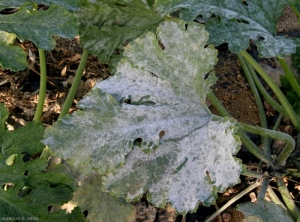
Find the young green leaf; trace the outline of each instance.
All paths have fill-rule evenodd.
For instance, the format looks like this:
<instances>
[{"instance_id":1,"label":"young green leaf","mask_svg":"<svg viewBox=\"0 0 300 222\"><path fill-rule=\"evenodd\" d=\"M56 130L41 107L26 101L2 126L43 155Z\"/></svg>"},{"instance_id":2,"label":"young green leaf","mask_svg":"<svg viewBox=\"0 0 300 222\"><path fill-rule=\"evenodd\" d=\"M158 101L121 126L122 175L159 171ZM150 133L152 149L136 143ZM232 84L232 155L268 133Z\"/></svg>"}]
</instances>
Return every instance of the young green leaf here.
<instances>
[{"instance_id":1,"label":"young green leaf","mask_svg":"<svg viewBox=\"0 0 300 222\"><path fill-rule=\"evenodd\" d=\"M282 208L280 205L275 204L275 203L264 200L260 200L260 202L256 203L252 203L250 202L238 205L236 209L240 211L245 215L246 219L245 221L280 221L291 222L295 220L289 216L287 210Z\"/></svg>"},{"instance_id":2,"label":"young green leaf","mask_svg":"<svg viewBox=\"0 0 300 222\"><path fill-rule=\"evenodd\" d=\"M150 194L150 200L156 205L163 205L169 202L181 213L196 209L199 201L207 205L211 204L219 191L223 191L229 186L238 183L241 170L241 163L232 156L238 151L240 144L239 140L233 135L236 129L234 124L231 120L213 121L212 116L205 104L206 95L216 80L214 74L206 75L215 67L217 51L211 46L207 45L208 34L202 25L178 20L172 20L161 23L158 28L156 34L149 32L126 46L124 50L124 59L119 62L116 75L96 85L95 89L81 101L78 106L85 111L78 111L71 115L64 118L46 130L44 142L51 148L56 155L66 159L70 159L70 164L80 172L87 171L91 164L101 174L107 174L103 179L105 188L117 196L122 196L129 200L138 199L147 189Z\"/></svg>"},{"instance_id":3,"label":"young green leaf","mask_svg":"<svg viewBox=\"0 0 300 222\"><path fill-rule=\"evenodd\" d=\"M297 44L292 40L281 37L275 37L276 33L276 24L282 13L283 8L294 3L299 2L299 0L289 0L285 1L279 0L248 0L246 1L236 0L159 0L156 3L157 10L163 15L180 10L180 17L186 20L191 21L195 19L200 15L203 16L204 21L210 20L206 25L206 29L209 31L210 35L209 43L217 45L227 42L229 48L233 53L237 53L248 48L249 46L249 39L254 40L257 45L261 57L273 57L277 56L288 55L294 52ZM211 15L219 16L221 19L210 19Z\"/></svg>"},{"instance_id":4,"label":"young green leaf","mask_svg":"<svg viewBox=\"0 0 300 222\"><path fill-rule=\"evenodd\" d=\"M84 210L88 210L88 215L86 219L90 221L111 221L126 222L135 221L135 211L133 205L125 201L124 199L111 196L109 193L102 191L102 180L100 176L94 176L86 179L78 190L74 193L74 197L70 203L76 206L80 206Z\"/></svg>"},{"instance_id":5,"label":"young green leaf","mask_svg":"<svg viewBox=\"0 0 300 222\"><path fill-rule=\"evenodd\" d=\"M81 4L82 0L9 0L11 1L4 0L0 0L0 10L1 10L5 8L10 8L19 7L23 4L26 3L31 2L39 4L50 5L55 4L66 8L70 10L75 11L79 10L80 6L80 2Z\"/></svg>"},{"instance_id":6,"label":"young green leaf","mask_svg":"<svg viewBox=\"0 0 300 222\"><path fill-rule=\"evenodd\" d=\"M140 0L127 1L105 0L100 1L90 1L86 6L81 8L78 18L81 24L80 37L81 43L85 49L87 49L92 53L96 54L101 62L107 63L115 51L123 47L126 41L131 40L156 27L163 20L159 15L155 14L151 6L146 1Z\"/></svg>"},{"instance_id":7,"label":"young green leaf","mask_svg":"<svg viewBox=\"0 0 300 222\"><path fill-rule=\"evenodd\" d=\"M55 41L52 36L58 36L66 38L72 38L78 34L78 27L74 15L64 8L56 5L51 5L48 10L37 10L35 3L25 3L16 13L9 15L0 15L0 30L16 34L17 37L22 40L29 40L35 43L38 48L46 50L52 50L55 45Z\"/></svg>"},{"instance_id":8,"label":"young green leaf","mask_svg":"<svg viewBox=\"0 0 300 222\"><path fill-rule=\"evenodd\" d=\"M16 36L12 34L6 32L0 31L0 48L1 46L0 55L0 64L3 68L7 68L12 70L15 71L23 70L23 69L27 68L28 64L26 55L25 51L20 48L21 47L13 46L15 42Z\"/></svg>"}]
</instances>

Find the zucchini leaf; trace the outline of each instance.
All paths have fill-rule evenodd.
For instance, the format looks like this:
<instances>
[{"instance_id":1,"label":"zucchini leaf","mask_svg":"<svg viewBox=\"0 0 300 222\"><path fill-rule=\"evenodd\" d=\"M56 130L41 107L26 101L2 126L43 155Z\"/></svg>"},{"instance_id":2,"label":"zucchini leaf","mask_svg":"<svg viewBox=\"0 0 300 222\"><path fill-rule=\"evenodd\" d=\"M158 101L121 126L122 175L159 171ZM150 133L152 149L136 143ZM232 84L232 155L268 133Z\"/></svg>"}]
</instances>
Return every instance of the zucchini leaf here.
<instances>
[{"instance_id":1,"label":"zucchini leaf","mask_svg":"<svg viewBox=\"0 0 300 222\"><path fill-rule=\"evenodd\" d=\"M11 8L20 7L22 4L30 2L39 4L50 5L55 4L66 8L73 11L79 10L80 6L80 2L81 4L82 0L9 0L11 1L4 0L0 0L0 10L7 8Z\"/></svg>"},{"instance_id":2,"label":"zucchini leaf","mask_svg":"<svg viewBox=\"0 0 300 222\"><path fill-rule=\"evenodd\" d=\"M14 33L19 39L24 40L29 40L36 44L37 47L44 50L52 50L55 45L55 41L52 36L59 36L65 38L72 38L78 34L78 28L75 16L66 9L62 7L55 5L51 5L48 10L37 10L37 5L33 3L26 3L20 7L19 11L9 15L0 15L0 30L11 33Z\"/></svg>"},{"instance_id":3,"label":"zucchini leaf","mask_svg":"<svg viewBox=\"0 0 300 222\"><path fill-rule=\"evenodd\" d=\"M207 74L212 71L217 60L217 51L211 46L207 44L208 34L202 25L195 23L187 23L181 20L169 20L160 24L155 35L151 31L124 47L124 57L118 64L116 74L107 80L97 83L95 87L78 105L81 110L67 116L46 130L44 143L48 145L56 156L66 159L75 171L81 173L88 172L91 165L103 178L104 189L115 195L124 197L128 201L139 199L144 192L148 191L150 201L158 206L162 206L169 202L181 213L195 210L201 200L206 206L213 203L218 191L223 191L228 187L239 182L239 176L242 169L240 161L232 156L239 150L240 142L234 134L236 130L234 121L230 119L225 119L214 121L210 112L205 104L206 96L216 79L213 73Z\"/></svg>"},{"instance_id":4,"label":"zucchini leaf","mask_svg":"<svg viewBox=\"0 0 300 222\"><path fill-rule=\"evenodd\" d=\"M156 3L157 10L163 15L177 11L180 11L180 17L185 20L192 21L201 15L204 21L208 21L206 24L206 28L210 34L209 44L219 45L226 42L229 48L233 53L237 53L248 48L249 46L249 39L254 40L258 47L259 55L262 57L273 57L293 54L295 50L297 43L290 39L276 36L276 24L282 13L283 8L289 5L299 2L299 0L288 0L284 1L280 0L248 0L244 1L238 0L158 0ZM213 15L218 17L211 18L212 14Z\"/></svg>"},{"instance_id":5,"label":"zucchini leaf","mask_svg":"<svg viewBox=\"0 0 300 222\"><path fill-rule=\"evenodd\" d=\"M81 25L80 34L80 41L84 48L89 50L92 53L96 55L102 63L107 63L112 55L117 49L121 49L128 40L131 40L156 27L163 20L160 16L154 13L151 5L144 0L133 0L129 1L121 0L103 0L99 1L89 1L85 6L81 8L80 13L78 13L78 19Z\"/></svg>"},{"instance_id":6,"label":"zucchini leaf","mask_svg":"<svg viewBox=\"0 0 300 222\"><path fill-rule=\"evenodd\" d=\"M40 221L84 221L84 216L79 208L75 208L70 215L61 210L51 213L49 211L53 205L61 205L72 199L72 193L76 186L76 182L74 178L67 175L59 171L55 170L57 167L48 166L48 158L43 158L39 156L43 150L44 146L41 142L44 134L44 128L41 123L32 122L23 127L11 132L6 131L5 122L8 116L8 112L4 105L0 104L0 120L1 125L0 130L0 173L0 215L4 218L15 218L15 220L24 220L30 217Z\"/></svg>"},{"instance_id":7,"label":"zucchini leaf","mask_svg":"<svg viewBox=\"0 0 300 222\"><path fill-rule=\"evenodd\" d=\"M249 202L242 204L237 205L237 210L241 211L245 216L246 217L245 222L258 221L279 221L292 222L295 220L289 216L287 210L283 208L283 207L272 202L270 202L265 200L261 200L257 203L253 203Z\"/></svg>"},{"instance_id":8,"label":"zucchini leaf","mask_svg":"<svg viewBox=\"0 0 300 222\"><path fill-rule=\"evenodd\" d=\"M1 46L0 55L0 64L3 68L7 68L13 70L13 71L17 71L25 69L28 65L26 52L19 47L12 45L15 43L16 37L14 34L11 34L6 32L0 31L0 48Z\"/></svg>"},{"instance_id":9,"label":"zucchini leaf","mask_svg":"<svg viewBox=\"0 0 300 222\"><path fill-rule=\"evenodd\" d=\"M106 221L129 222L135 222L135 210L133 205L125 201L124 199L111 196L108 192L102 192L102 180L100 176L93 176L86 179L77 191L74 193L74 197L70 203L75 206L80 206L84 210L88 210L88 215L86 219L89 221Z\"/></svg>"}]
</instances>

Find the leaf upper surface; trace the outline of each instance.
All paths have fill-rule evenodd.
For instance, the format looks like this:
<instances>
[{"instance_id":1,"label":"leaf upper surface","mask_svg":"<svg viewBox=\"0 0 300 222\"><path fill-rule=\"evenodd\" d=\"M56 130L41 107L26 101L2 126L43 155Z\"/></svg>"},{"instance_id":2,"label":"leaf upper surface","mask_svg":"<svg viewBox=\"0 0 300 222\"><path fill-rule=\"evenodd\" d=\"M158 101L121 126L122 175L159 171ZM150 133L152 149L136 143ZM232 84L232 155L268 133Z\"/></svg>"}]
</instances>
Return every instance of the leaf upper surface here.
<instances>
[{"instance_id":1,"label":"leaf upper surface","mask_svg":"<svg viewBox=\"0 0 300 222\"><path fill-rule=\"evenodd\" d=\"M51 5L48 10L36 10L34 3L27 3L21 7L19 11L13 14L9 15L0 15L0 30L16 34L17 37L23 40L29 40L35 43L38 48L46 50L51 50L55 47L55 42L52 36L58 36L66 38L72 38L78 34L78 29L75 17L66 9L62 7L55 5Z\"/></svg>"},{"instance_id":2,"label":"leaf upper surface","mask_svg":"<svg viewBox=\"0 0 300 222\"><path fill-rule=\"evenodd\" d=\"M13 45L15 41L16 37L14 34L9 33L1 31L0 32L0 45L1 49L0 54L0 65L4 68L8 68L14 71L18 71L27 68L28 64L26 54L20 47L14 46Z\"/></svg>"},{"instance_id":3,"label":"leaf upper surface","mask_svg":"<svg viewBox=\"0 0 300 222\"><path fill-rule=\"evenodd\" d=\"M249 202L247 203L237 205L237 209L243 213L246 217L246 221L255 221L250 219L252 218L250 217L257 219L257 221L282 221L291 222L295 220L288 214L288 213L286 209L279 205L265 200L260 200L260 202L256 203Z\"/></svg>"},{"instance_id":4,"label":"leaf upper surface","mask_svg":"<svg viewBox=\"0 0 300 222\"><path fill-rule=\"evenodd\" d=\"M78 190L74 194L71 204L75 205L75 206L79 205L83 210L88 210L88 215L86 219L90 221L101 221L99 222L111 221L126 222L135 221L135 212L134 208L132 204L125 201L124 199L111 196L109 193L102 191L102 181L100 176L95 176L86 179Z\"/></svg>"},{"instance_id":5,"label":"leaf upper surface","mask_svg":"<svg viewBox=\"0 0 300 222\"><path fill-rule=\"evenodd\" d=\"M181 10L180 14L181 18L190 21L194 20L197 16L201 15L206 22L213 15L220 16L222 20L213 19L205 25L210 34L210 38L209 42L217 46L227 41L229 49L233 52L237 53L248 48L250 39L254 40L258 46L261 57L273 57L277 56L288 55L294 52L297 44L293 40L280 37L276 37L276 24L282 13L283 8L289 5L299 2L299 0L289 0L285 1L277 0L267 0L263 1L259 0L248 0L246 1L234 0L167 0L158 0L156 3L156 7L161 14L167 14L176 11Z\"/></svg>"},{"instance_id":6,"label":"leaf upper surface","mask_svg":"<svg viewBox=\"0 0 300 222\"><path fill-rule=\"evenodd\" d=\"M206 46L208 35L203 26L199 24L175 20L162 22L157 30L156 35L150 32L128 44L124 49L124 58L118 64L116 74L107 80L98 83L90 94L80 101L78 107L85 111L78 111L56 123L53 127L47 129L44 141L53 151L57 155L65 159L69 159L72 166L82 172L88 170L90 163L101 174L108 174L104 178L104 188L118 196L123 196L128 200L137 199L148 189L150 193L152 202L157 205L163 205L170 201L179 212L186 212L195 209L199 200L210 205L219 190L224 190L228 186L238 182L241 165L233 156L239 148L240 143L233 135L235 131L234 123L228 120L220 121L211 121L212 117L204 102L211 85L217 81L213 73L206 78L206 74L212 70L216 62L216 50L210 46Z\"/></svg>"},{"instance_id":7,"label":"leaf upper surface","mask_svg":"<svg viewBox=\"0 0 300 222\"><path fill-rule=\"evenodd\" d=\"M126 41L131 40L156 27L162 20L161 16L155 14L151 6L147 2L142 0L120 1L103 0L101 1L91 1L84 7L82 7L80 13L78 13L78 18L81 24L80 36L82 45L91 52L97 55L101 62L107 63L115 51L115 50L123 47Z\"/></svg>"},{"instance_id":8,"label":"leaf upper surface","mask_svg":"<svg viewBox=\"0 0 300 222\"><path fill-rule=\"evenodd\" d=\"M28 0L9 0L11 1L4 0L0 0L0 10L5 8L18 7L25 3L31 2L48 5L55 4L62 6L70 10L79 10L81 0L32 0L34 1Z\"/></svg>"},{"instance_id":9,"label":"leaf upper surface","mask_svg":"<svg viewBox=\"0 0 300 222\"><path fill-rule=\"evenodd\" d=\"M0 130L0 187L0 215L12 218L23 217L34 217L41 221L84 221L84 216L78 207L70 214L66 214L63 210L53 213L49 213L48 207L55 205L61 205L69 201L72 197L72 191L78 186L73 177L65 174L57 170L57 167L52 167L48 166L49 163L48 158L36 157L43 150L44 146L40 141L42 140L44 129L41 123L32 122L23 127L11 132L7 131L4 126L6 120L8 116L8 112L4 105L0 104L0 120L1 125ZM52 170L47 174L47 168Z\"/></svg>"}]
</instances>

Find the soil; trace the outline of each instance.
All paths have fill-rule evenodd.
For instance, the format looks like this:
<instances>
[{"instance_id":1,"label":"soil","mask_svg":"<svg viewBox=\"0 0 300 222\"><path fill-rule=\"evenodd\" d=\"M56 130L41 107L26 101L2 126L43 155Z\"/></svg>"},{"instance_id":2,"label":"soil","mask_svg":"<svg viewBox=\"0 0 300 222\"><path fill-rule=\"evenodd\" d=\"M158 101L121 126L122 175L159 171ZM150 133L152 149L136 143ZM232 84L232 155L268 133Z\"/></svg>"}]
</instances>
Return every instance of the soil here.
<instances>
[{"instance_id":1,"label":"soil","mask_svg":"<svg viewBox=\"0 0 300 222\"><path fill-rule=\"evenodd\" d=\"M39 79L39 68L38 49L30 42L18 42L18 44L25 49L28 55L30 66L26 71L14 72L0 68L0 102L4 103L9 110L9 117L8 122L10 130L14 130L32 120L33 118L38 99ZM236 55L229 52L226 45L219 46L218 63L215 68L215 72L218 79L217 83L211 88L230 114L239 121L254 125L259 125L258 111L255 102ZM76 38L72 41L60 38L56 38L57 45L54 50L46 53L48 83L47 81L47 93L42 122L46 125L52 125L57 119L80 61L82 50ZM85 94L89 92L97 80L107 78L109 75L108 66L100 63L95 56L89 55L85 71L79 89L70 112L75 111L77 101L81 99ZM168 207L164 209L156 209L143 200L136 205L137 217L137 221L143 222L158 221L163 222L174 221L176 217L176 213ZM294 16L287 16L291 9L287 8L285 13L286 18L283 17L277 27L279 32L300 30ZM219 195L218 204L220 206L250 183L247 178L243 178L242 183L234 187L230 188L224 193ZM202 221L209 215L215 211L215 207L205 208L200 206L197 213L193 214L188 214L185 218L187 222ZM293 127L286 118L280 126L281 130L293 135ZM222 216L225 222L224 217L241 218L234 209L229 209ZM276 113L265 104L271 126ZM252 159L247 157L249 153L242 149L246 156L243 160L243 164L252 164ZM261 61L270 67L271 72L275 72L274 68L267 62ZM214 107L210 106L212 113L218 114ZM247 197L242 201L249 201L251 197ZM176 221L181 221L182 217L178 216ZM259 138L256 142L260 143ZM238 219L235 221L242 221Z\"/></svg>"}]
</instances>

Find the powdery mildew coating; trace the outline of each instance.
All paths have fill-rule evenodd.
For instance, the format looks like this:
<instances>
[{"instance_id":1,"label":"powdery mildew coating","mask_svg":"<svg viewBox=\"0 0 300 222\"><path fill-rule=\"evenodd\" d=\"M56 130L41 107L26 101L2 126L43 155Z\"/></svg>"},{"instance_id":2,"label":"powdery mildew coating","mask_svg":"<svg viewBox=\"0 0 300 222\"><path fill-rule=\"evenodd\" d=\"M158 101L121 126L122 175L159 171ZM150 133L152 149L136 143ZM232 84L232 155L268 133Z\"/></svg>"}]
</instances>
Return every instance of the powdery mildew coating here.
<instances>
[{"instance_id":1,"label":"powdery mildew coating","mask_svg":"<svg viewBox=\"0 0 300 222\"><path fill-rule=\"evenodd\" d=\"M229 186L239 182L239 176L241 169L241 165L233 156L237 151L240 144L233 136L235 129L234 124L229 121L215 122L211 120L211 115L205 104L205 99L211 85L217 80L213 74L204 79L205 75L212 70L216 61L217 51L211 46L205 47L208 36L202 25L176 20L163 22L158 28L156 35L150 32L127 45L124 50L124 57L118 64L116 74L107 80L98 83L93 90L80 102L78 107L85 110L77 112L66 118L47 131L47 135L44 142L54 150L55 154L70 161L71 165L80 173L84 172L90 168L90 164L101 174L108 175L103 180L106 189L118 196L124 196L127 200L138 199L148 189L151 195L149 199L153 204L162 206L169 202L180 212L184 213L195 209L199 200L209 205L213 202L216 192L224 190ZM143 141L140 147L135 145L134 141L139 138Z\"/></svg>"}]
</instances>

